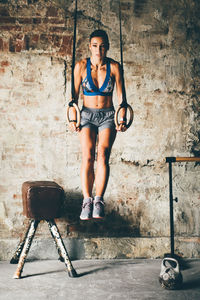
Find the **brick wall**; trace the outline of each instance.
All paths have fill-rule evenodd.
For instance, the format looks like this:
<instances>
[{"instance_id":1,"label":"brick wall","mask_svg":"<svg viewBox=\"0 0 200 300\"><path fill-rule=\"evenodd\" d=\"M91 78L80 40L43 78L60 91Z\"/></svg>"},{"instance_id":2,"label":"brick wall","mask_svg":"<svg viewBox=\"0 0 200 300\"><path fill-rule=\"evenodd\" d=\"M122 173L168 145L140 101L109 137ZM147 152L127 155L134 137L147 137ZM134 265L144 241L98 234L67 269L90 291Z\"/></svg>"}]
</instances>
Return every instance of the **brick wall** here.
<instances>
[{"instance_id":1,"label":"brick wall","mask_svg":"<svg viewBox=\"0 0 200 300\"><path fill-rule=\"evenodd\" d=\"M200 89L199 70L199 3L195 1L131 1L121 0L124 52L124 67L128 101L134 107L135 117L132 127L125 134L118 134L111 157L111 176L105 197L107 217L103 223L92 222L84 224L79 221L80 206L82 199L79 176L81 155L78 136L69 132L65 120L66 103L70 97L70 82L73 34L73 15L74 3L70 1L9 0L0 2L0 151L1 155L0 192L0 237L3 246L0 255L1 259L7 259L16 240L22 236L28 221L22 216L21 185L25 180L53 180L64 187L66 194L62 218L58 222L61 232L65 238L79 239L83 240L84 257L129 257L140 256L155 257L163 254L169 246L167 237L169 233L168 190L168 173L165 156L188 156L200 154L199 131L199 95ZM175 231L177 236L176 251L187 256L199 256L199 183L200 171L199 166L192 163L182 163L174 166L174 193L181 201L175 205ZM80 1L78 3L77 45L76 60L88 55L88 36L94 29L103 28L109 33L111 48L108 55L116 60L120 60L118 1ZM49 238L48 228L41 225L37 234L38 239ZM136 252L135 246L139 242L138 237L142 243Z\"/></svg>"}]
</instances>

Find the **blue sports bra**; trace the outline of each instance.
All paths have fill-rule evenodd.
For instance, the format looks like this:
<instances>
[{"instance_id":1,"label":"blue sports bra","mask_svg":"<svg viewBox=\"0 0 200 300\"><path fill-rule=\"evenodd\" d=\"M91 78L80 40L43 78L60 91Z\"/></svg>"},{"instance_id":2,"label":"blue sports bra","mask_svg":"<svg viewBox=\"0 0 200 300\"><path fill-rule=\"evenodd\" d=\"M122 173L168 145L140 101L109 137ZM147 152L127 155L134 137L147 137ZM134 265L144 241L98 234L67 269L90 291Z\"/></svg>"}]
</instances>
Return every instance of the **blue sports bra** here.
<instances>
[{"instance_id":1,"label":"blue sports bra","mask_svg":"<svg viewBox=\"0 0 200 300\"><path fill-rule=\"evenodd\" d=\"M92 79L91 72L91 63L90 58L87 58L87 74L85 78L82 82L82 84L83 94L89 96L94 96L98 95L103 96L111 96L114 88L114 81L110 76L110 61L111 60L107 59L106 68L106 76L105 80L103 84L100 88L96 87Z\"/></svg>"}]
</instances>

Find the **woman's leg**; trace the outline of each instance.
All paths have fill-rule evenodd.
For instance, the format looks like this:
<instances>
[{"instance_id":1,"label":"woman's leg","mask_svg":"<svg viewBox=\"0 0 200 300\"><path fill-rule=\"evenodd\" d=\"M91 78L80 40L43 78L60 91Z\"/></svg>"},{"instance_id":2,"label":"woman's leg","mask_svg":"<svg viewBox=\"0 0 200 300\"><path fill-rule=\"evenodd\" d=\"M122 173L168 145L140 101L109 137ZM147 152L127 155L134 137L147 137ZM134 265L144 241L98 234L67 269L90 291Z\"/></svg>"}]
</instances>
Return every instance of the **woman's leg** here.
<instances>
[{"instance_id":1,"label":"woman's leg","mask_svg":"<svg viewBox=\"0 0 200 300\"><path fill-rule=\"evenodd\" d=\"M105 192L108 181L109 175L109 160L112 146L114 142L116 135L116 130L113 128L106 128L99 132L98 138L97 159L97 166L95 180L96 192L96 196L103 198L103 196Z\"/></svg>"},{"instance_id":2,"label":"woman's leg","mask_svg":"<svg viewBox=\"0 0 200 300\"><path fill-rule=\"evenodd\" d=\"M79 134L80 138L82 155L81 177L82 186L82 190L84 198L85 199L91 197L92 197L92 192L94 181L94 168L95 152L96 140L97 134L95 129L89 128L82 128Z\"/></svg>"}]
</instances>

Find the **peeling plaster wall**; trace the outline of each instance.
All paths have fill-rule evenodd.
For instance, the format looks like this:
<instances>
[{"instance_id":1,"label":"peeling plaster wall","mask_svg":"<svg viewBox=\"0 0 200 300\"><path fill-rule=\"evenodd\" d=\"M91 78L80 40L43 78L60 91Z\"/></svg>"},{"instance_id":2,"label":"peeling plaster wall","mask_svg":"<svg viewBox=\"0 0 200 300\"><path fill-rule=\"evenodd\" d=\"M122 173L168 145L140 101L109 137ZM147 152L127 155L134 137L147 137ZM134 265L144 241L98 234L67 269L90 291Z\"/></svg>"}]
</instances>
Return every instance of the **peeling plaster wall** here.
<instances>
[{"instance_id":1,"label":"peeling plaster wall","mask_svg":"<svg viewBox=\"0 0 200 300\"><path fill-rule=\"evenodd\" d=\"M169 251L169 226L168 167L165 161L165 156L200 156L200 103L199 99L200 87L200 39L199 2L194 0L169 1L149 0L121 1L123 38L125 79L128 101L134 109L134 122L127 132L118 134L110 159L111 174L105 197L107 215L105 221L100 223L94 221L85 223L79 221L82 198L80 184L80 170L81 156L78 136L71 133L66 125L66 104L70 98L70 87L73 32L73 15L74 5L73 1L12 0L0 2L0 151L1 155L0 168L0 259L9 259L18 239L22 237L29 221L22 215L21 186L25 180L53 180L62 186L66 193L62 218L57 221L60 231L71 250L71 255L76 258L157 257ZM200 169L197 163L175 163L173 169L174 197L179 197L179 202L174 204L175 231L176 237L176 252L184 256L199 257L200 214ZM108 55L116 60L120 60L118 1L86 1L78 0L77 46L76 60L89 55L88 46L88 36L94 29L103 28L108 32L111 46ZM45 258L41 248L49 247L50 234L47 227L42 223L37 231L35 244L42 243L34 257ZM114 97L117 108L116 91ZM82 96L80 96L80 108L82 104ZM47 258L52 256L50 251Z\"/></svg>"}]
</instances>

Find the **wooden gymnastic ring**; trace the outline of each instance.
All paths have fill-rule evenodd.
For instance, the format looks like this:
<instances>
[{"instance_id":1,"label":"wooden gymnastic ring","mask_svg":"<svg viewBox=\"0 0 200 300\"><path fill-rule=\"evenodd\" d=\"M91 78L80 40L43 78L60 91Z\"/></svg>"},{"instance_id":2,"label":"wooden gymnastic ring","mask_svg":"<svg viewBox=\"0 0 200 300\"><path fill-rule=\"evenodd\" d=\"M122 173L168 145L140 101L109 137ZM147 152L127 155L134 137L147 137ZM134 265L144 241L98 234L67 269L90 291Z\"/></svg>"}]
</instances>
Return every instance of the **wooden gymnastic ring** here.
<instances>
[{"instance_id":1,"label":"wooden gymnastic ring","mask_svg":"<svg viewBox=\"0 0 200 300\"><path fill-rule=\"evenodd\" d=\"M80 125L80 118L81 120L80 111L78 105L75 103L73 103L73 106L76 110L76 116L77 114L76 119L77 117L76 124L77 129ZM70 119L69 114L70 108L73 107L68 105L67 110L67 122L70 123Z\"/></svg>"},{"instance_id":2,"label":"wooden gymnastic ring","mask_svg":"<svg viewBox=\"0 0 200 300\"><path fill-rule=\"evenodd\" d=\"M126 107L129 111L130 113L130 119L128 123L126 125L127 130L131 125L133 121L134 113L132 108L128 103ZM120 106L116 110L114 119L116 127L119 127L120 125L119 121L118 123L118 119L119 111L124 107Z\"/></svg>"}]
</instances>

